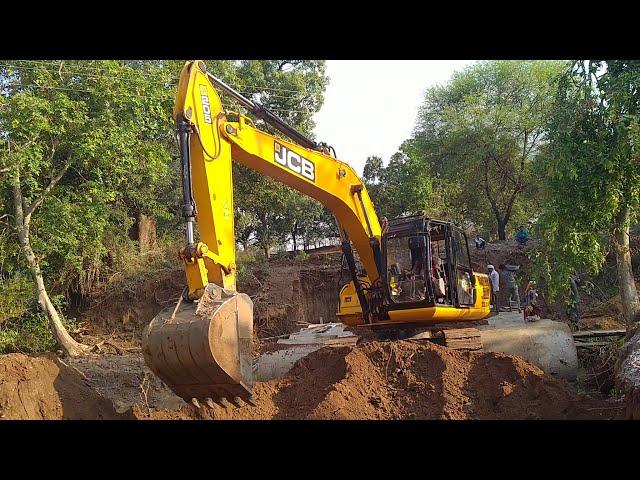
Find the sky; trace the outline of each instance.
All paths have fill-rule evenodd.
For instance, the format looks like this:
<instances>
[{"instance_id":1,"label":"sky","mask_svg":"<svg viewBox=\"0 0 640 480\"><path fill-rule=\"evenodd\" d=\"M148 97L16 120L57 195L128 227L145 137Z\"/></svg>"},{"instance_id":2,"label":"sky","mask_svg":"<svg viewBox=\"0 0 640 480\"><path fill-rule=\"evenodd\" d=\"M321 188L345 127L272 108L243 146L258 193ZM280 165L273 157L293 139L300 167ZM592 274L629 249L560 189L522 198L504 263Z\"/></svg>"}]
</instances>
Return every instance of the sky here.
<instances>
[{"instance_id":1,"label":"sky","mask_svg":"<svg viewBox=\"0 0 640 480\"><path fill-rule=\"evenodd\" d=\"M316 123L315 132L317 141L323 141L334 147L338 158L348 163L361 175L367 157L373 155L381 157L386 165L403 141L410 137L415 124L417 114L427 88L446 83L453 73L475 62L460 60L451 61L439 60L430 61L378 60L369 61L357 60L327 60L326 65L330 82L325 92L323 105L314 118Z\"/></svg>"}]
</instances>

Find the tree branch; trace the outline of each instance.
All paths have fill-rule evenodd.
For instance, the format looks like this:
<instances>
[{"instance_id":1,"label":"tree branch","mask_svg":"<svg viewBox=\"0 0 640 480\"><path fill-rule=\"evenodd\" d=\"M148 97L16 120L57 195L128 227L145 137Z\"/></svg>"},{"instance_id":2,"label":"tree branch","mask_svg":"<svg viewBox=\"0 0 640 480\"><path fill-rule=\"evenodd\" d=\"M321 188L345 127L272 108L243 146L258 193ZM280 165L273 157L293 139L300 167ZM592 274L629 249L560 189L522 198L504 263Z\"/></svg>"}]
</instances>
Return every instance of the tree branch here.
<instances>
[{"instance_id":1,"label":"tree branch","mask_svg":"<svg viewBox=\"0 0 640 480\"><path fill-rule=\"evenodd\" d=\"M63 167L51 180L45 189L43 193L30 204L25 210L25 218L29 218L36 208L41 205L44 200L46 196L61 179L71 165L73 159L69 158L66 163Z\"/></svg>"}]
</instances>

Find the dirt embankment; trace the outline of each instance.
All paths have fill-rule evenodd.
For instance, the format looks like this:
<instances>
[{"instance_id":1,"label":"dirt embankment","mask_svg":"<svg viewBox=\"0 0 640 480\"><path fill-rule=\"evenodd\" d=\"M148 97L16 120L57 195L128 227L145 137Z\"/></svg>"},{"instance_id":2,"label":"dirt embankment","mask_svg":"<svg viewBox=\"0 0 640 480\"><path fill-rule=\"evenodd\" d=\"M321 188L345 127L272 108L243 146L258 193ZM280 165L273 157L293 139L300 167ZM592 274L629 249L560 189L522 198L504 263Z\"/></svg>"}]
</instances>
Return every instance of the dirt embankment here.
<instances>
[{"instance_id":1,"label":"dirt embankment","mask_svg":"<svg viewBox=\"0 0 640 480\"><path fill-rule=\"evenodd\" d=\"M300 328L299 322L314 323L336 322L339 292L343 285L349 281L348 270L341 270L341 254L331 253L323 255L312 255L307 260L295 259L279 259L270 261L266 271L258 270L247 276L246 280L238 286L240 291L247 293L254 300L254 331L258 337L262 338L292 333Z\"/></svg>"},{"instance_id":2,"label":"dirt embankment","mask_svg":"<svg viewBox=\"0 0 640 480\"><path fill-rule=\"evenodd\" d=\"M80 339L89 344L98 342L97 355L63 362L51 355L38 356L10 355L0 356L0 418L31 419L129 418L146 419L590 419L613 418L621 413L619 405L578 395L572 386L545 375L541 370L521 358L493 353L462 352L419 341L379 342L367 339L357 347L323 348L303 359L283 378L254 385L257 406L231 410L204 407L200 411L181 401L148 371L140 354L140 333L153 316L176 300L184 285L184 272L168 269L129 288L108 290L84 314L85 326ZM269 264L268 271L247 280L239 288L254 298L256 333L262 337L291 333L299 328L298 322L334 321L339 289L349 280L346 271L340 272L340 254L334 254L303 260L275 260ZM524 258L514 256L512 247L489 245L485 258L474 257L474 267L483 272L487 262L498 264L510 261L526 265Z\"/></svg>"},{"instance_id":3,"label":"dirt embankment","mask_svg":"<svg viewBox=\"0 0 640 480\"><path fill-rule=\"evenodd\" d=\"M507 290L502 273L499 269L500 265L505 264L519 265L520 269L516 272L516 276L521 294L523 293L529 280L536 280L531 277L532 267L532 263L527 254L536 242L530 242L525 246L521 246L514 240L507 240L505 241L499 241L486 244L485 248L479 250L475 247L475 243L470 242L469 247L471 258L472 267L476 272L483 273L488 273L487 265L492 264L500 275L500 304L504 307L507 303Z\"/></svg>"},{"instance_id":4,"label":"dirt embankment","mask_svg":"<svg viewBox=\"0 0 640 480\"><path fill-rule=\"evenodd\" d=\"M335 321L340 288L348 281L348 270L341 270L341 254L330 253L322 255L312 255L306 259L277 259L270 262L266 268L255 267L238 285L239 290L249 295L254 300L254 332L258 338L274 336L291 333L299 328L298 322L314 323ZM143 330L155 315L176 303L186 283L183 270L166 268L139 282L115 282L88 300L88 306L79 314L83 326L77 334L80 341L90 345L99 344L96 353L121 354L138 351Z\"/></svg>"},{"instance_id":5,"label":"dirt embankment","mask_svg":"<svg viewBox=\"0 0 640 480\"><path fill-rule=\"evenodd\" d=\"M419 341L371 342L355 347L323 348L304 358L283 378L254 385L257 407L228 410L218 407L197 409L187 404L179 409L151 411L151 415L135 405L132 412L139 419L439 419L601 419L614 417L619 407L606 402L581 397L566 384L548 376L539 369L521 358L494 353L462 352Z\"/></svg>"},{"instance_id":6,"label":"dirt embankment","mask_svg":"<svg viewBox=\"0 0 640 480\"><path fill-rule=\"evenodd\" d=\"M186 283L183 269L161 269L146 278L135 281L115 281L102 286L101 290L86 300L88 305L78 315L82 326L76 334L79 341L88 345L96 345L95 353L122 354L139 351L143 331L154 316L164 309L176 303Z\"/></svg>"},{"instance_id":7,"label":"dirt embankment","mask_svg":"<svg viewBox=\"0 0 640 480\"><path fill-rule=\"evenodd\" d=\"M98 394L80 374L64 364L53 355L29 356L22 354L10 354L0 356L0 419L118 419L124 417L117 412L110 401Z\"/></svg>"}]
</instances>

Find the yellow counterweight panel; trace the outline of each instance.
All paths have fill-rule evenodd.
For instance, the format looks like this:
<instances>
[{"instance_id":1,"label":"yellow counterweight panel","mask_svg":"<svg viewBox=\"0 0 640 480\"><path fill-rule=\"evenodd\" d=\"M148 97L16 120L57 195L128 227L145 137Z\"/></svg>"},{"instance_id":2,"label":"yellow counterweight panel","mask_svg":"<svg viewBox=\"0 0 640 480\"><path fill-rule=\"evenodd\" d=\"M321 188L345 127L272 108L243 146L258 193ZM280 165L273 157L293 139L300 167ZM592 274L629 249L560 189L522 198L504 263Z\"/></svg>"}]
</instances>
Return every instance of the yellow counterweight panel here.
<instances>
[{"instance_id":1,"label":"yellow counterweight panel","mask_svg":"<svg viewBox=\"0 0 640 480\"><path fill-rule=\"evenodd\" d=\"M459 321L468 321L481 320L488 314L488 310L474 307L466 308L459 308L447 306L437 306L433 307L389 311L389 323L399 322L402 323L408 323L412 322L429 324L454 322ZM379 322L382 324L387 322Z\"/></svg>"}]
</instances>

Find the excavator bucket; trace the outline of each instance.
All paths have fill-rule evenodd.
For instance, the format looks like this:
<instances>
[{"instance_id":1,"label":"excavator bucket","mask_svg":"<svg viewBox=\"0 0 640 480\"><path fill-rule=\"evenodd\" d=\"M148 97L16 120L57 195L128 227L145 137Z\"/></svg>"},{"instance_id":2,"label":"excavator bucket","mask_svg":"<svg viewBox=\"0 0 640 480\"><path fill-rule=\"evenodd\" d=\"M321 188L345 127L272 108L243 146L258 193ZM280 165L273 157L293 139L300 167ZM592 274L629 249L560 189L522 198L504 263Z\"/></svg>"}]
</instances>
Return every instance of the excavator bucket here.
<instances>
[{"instance_id":1,"label":"excavator bucket","mask_svg":"<svg viewBox=\"0 0 640 480\"><path fill-rule=\"evenodd\" d=\"M253 324L253 304L248 295L225 289L209 282L201 299L194 303L181 302L178 306L166 309L155 317L144 331L142 341L144 358L147 365L173 391L187 402L197 405L202 401L210 405L212 401L226 407L230 404L238 406L253 402L252 391L253 384L251 347Z\"/></svg>"}]
</instances>

